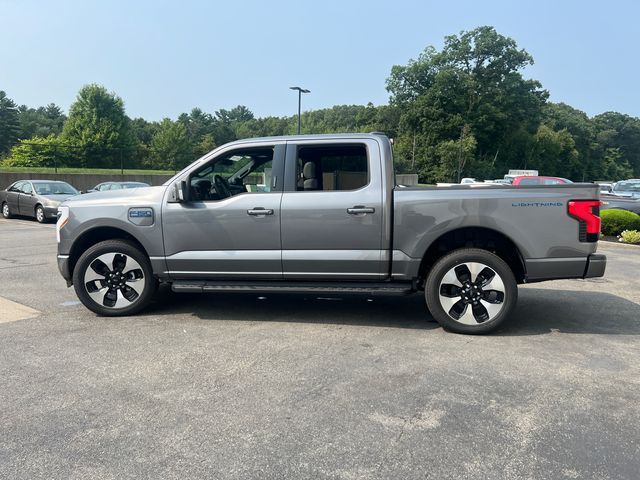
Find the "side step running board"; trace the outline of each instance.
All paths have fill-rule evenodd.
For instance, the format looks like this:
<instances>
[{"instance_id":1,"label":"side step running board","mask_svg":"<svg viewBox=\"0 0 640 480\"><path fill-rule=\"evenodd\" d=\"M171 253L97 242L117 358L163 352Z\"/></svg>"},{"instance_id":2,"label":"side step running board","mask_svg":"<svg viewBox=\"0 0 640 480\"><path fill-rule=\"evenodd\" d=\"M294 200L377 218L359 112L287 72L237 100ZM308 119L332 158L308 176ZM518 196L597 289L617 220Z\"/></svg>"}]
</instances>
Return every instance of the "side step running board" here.
<instances>
[{"instance_id":1,"label":"side step running board","mask_svg":"<svg viewBox=\"0 0 640 480\"><path fill-rule=\"evenodd\" d=\"M247 283L239 281L208 281L186 280L177 280L172 283L173 292L191 293L212 292L283 292L346 294L391 295L409 294L415 291L411 283L364 283L346 282L340 283L294 282L261 282Z\"/></svg>"}]
</instances>

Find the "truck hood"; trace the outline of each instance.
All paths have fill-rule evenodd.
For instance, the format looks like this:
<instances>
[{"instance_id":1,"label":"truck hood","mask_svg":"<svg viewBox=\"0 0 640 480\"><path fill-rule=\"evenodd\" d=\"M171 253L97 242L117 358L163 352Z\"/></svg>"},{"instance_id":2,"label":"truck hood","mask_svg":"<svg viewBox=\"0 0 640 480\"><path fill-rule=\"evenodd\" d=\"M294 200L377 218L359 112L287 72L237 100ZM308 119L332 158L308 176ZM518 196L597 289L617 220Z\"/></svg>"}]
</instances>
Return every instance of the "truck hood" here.
<instances>
[{"instance_id":1,"label":"truck hood","mask_svg":"<svg viewBox=\"0 0 640 480\"><path fill-rule=\"evenodd\" d=\"M160 202L167 188L166 186L157 186L153 187L146 187L99 192L94 192L70 197L63 205L71 207L77 206L81 207L96 205L96 206L113 205L124 205L131 204L131 206L141 206L147 203L156 203Z\"/></svg>"}]
</instances>

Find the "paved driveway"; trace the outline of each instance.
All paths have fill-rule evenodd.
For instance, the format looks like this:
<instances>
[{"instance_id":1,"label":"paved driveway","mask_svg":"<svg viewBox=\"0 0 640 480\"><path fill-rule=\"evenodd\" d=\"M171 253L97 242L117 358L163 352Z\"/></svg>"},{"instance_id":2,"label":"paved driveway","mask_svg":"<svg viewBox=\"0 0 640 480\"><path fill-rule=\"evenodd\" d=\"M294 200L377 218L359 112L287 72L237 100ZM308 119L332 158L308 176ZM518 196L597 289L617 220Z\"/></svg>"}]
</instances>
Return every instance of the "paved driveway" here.
<instances>
[{"instance_id":1,"label":"paved driveway","mask_svg":"<svg viewBox=\"0 0 640 480\"><path fill-rule=\"evenodd\" d=\"M179 295L162 289L156 303L141 316L116 319L99 318L83 308L56 272L54 227L24 220L0 221L0 316L7 320L0 323L0 479L221 478L316 478L325 479L414 478L453 479L477 478L638 479L640 463L640 249L609 244L600 246L610 259L605 279L549 282L522 287L515 318L497 334L478 338L447 333L429 320L420 295L400 298L317 298L312 296L227 294ZM27 315L8 318L17 307Z\"/></svg>"}]
</instances>

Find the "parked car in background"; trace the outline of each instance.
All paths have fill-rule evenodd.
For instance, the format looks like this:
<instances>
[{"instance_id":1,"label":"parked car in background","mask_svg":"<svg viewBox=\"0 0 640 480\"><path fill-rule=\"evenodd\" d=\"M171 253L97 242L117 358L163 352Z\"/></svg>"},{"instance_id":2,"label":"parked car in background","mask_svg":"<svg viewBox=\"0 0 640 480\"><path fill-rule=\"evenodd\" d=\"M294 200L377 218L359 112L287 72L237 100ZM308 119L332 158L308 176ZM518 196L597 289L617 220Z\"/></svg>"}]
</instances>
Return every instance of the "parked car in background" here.
<instances>
[{"instance_id":1,"label":"parked car in background","mask_svg":"<svg viewBox=\"0 0 640 480\"><path fill-rule=\"evenodd\" d=\"M8 219L15 215L20 215L34 217L38 222L43 223L49 219L56 219L58 206L70 197L78 195L79 191L66 182L46 180L22 180L14 183L0 192L0 204L3 217Z\"/></svg>"},{"instance_id":2,"label":"parked car in background","mask_svg":"<svg viewBox=\"0 0 640 480\"><path fill-rule=\"evenodd\" d=\"M640 179L630 179L628 180L620 181L614 184L610 194L621 197L634 198L640 198Z\"/></svg>"},{"instance_id":3,"label":"parked car in background","mask_svg":"<svg viewBox=\"0 0 640 480\"><path fill-rule=\"evenodd\" d=\"M104 182L97 185L91 189L87 190L86 193L101 191L106 191L137 188L145 187L149 187L150 185L146 183L140 182Z\"/></svg>"},{"instance_id":4,"label":"parked car in background","mask_svg":"<svg viewBox=\"0 0 640 480\"><path fill-rule=\"evenodd\" d=\"M570 184L574 182L565 178L558 177L542 176L518 176L513 179L512 185L516 186L519 185L551 185Z\"/></svg>"},{"instance_id":5,"label":"parked car in background","mask_svg":"<svg viewBox=\"0 0 640 480\"><path fill-rule=\"evenodd\" d=\"M595 183L599 186L601 195L602 194L607 194L611 193L613 186L616 182L608 181L596 181L593 183Z\"/></svg>"},{"instance_id":6,"label":"parked car in background","mask_svg":"<svg viewBox=\"0 0 640 480\"><path fill-rule=\"evenodd\" d=\"M629 196L620 196L609 193L605 194L601 193L601 199L602 203L600 208L601 210L612 209L616 209L625 210L640 214L640 197L636 198Z\"/></svg>"}]
</instances>

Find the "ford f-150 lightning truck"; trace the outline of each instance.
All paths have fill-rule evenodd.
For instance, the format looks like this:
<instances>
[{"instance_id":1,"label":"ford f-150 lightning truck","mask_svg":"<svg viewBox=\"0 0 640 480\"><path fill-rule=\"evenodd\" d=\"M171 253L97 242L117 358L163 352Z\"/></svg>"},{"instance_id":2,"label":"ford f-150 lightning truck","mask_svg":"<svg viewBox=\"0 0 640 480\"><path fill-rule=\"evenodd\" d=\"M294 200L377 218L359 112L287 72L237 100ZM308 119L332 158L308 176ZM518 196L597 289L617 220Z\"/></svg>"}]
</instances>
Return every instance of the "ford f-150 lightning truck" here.
<instances>
[{"instance_id":1,"label":"ford f-150 lightning truck","mask_svg":"<svg viewBox=\"0 0 640 480\"><path fill-rule=\"evenodd\" d=\"M602 277L607 259L596 252L600 229L598 186L594 184L512 186L496 184L406 187L395 183L391 141L382 134L307 135L240 140L220 147L194 162L161 186L94 193L72 198L60 207L57 225L59 271L87 308L103 316L132 315L150 303L159 283L169 283L174 292L223 292L262 291L327 293L400 294L424 291L428 311L446 329L461 333L485 333L496 329L512 312L517 300L517 284L556 279Z\"/></svg>"}]
</instances>

